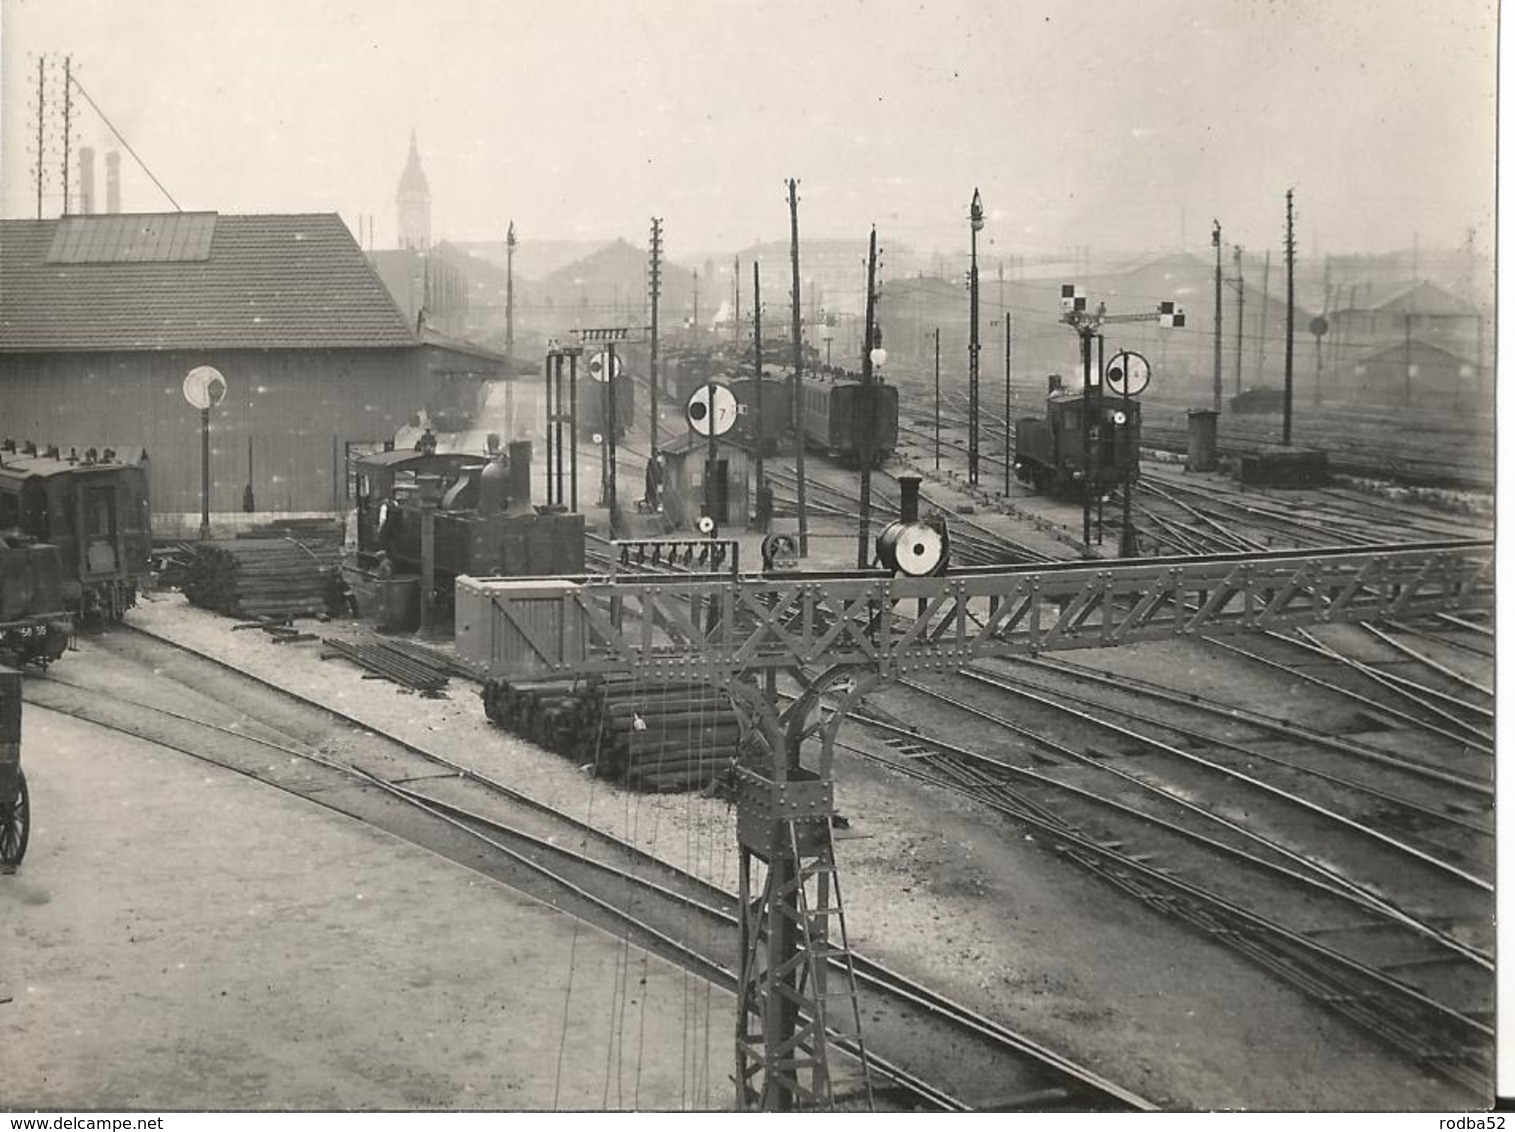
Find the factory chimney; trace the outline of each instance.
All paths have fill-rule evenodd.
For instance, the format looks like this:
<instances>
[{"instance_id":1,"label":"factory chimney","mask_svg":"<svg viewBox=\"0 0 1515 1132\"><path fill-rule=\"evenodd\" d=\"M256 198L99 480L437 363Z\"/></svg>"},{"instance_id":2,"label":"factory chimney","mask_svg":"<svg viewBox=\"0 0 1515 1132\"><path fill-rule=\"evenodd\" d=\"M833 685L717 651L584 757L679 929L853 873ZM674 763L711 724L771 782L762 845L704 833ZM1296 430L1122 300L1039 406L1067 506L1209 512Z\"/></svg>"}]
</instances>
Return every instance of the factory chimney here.
<instances>
[{"instance_id":1,"label":"factory chimney","mask_svg":"<svg viewBox=\"0 0 1515 1132\"><path fill-rule=\"evenodd\" d=\"M95 152L92 147L82 146L79 151L79 181L80 185L79 202L79 213L87 215L95 211L94 167Z\"/></svg>"},{"instance_id":2,"label":"factory chimney","mask_svg":"<svg viewBox=\"0 0 1515 1132\"><path fill-rule=\"evenodd\" d=\"M105 157L106 171L106 213L115 214L120 212L120 153L113 150L107 152Z\"/></svg>"}]
</instances>

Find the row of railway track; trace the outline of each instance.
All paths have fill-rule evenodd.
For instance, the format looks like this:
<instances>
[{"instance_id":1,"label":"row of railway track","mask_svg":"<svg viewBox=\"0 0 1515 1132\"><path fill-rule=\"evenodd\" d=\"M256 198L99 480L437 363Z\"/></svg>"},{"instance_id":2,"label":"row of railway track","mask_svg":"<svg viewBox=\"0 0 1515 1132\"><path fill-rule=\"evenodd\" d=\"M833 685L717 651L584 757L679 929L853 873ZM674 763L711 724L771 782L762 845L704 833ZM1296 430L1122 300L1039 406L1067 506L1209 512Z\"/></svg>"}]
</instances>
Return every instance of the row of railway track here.
<instances>
[{"instance_id":1,"label":"row of railway track","mask_svg":"<svg viewBox=\"0 0 1515 1132\"><path fill-rule=\"evenodd\" d=\"M1493 757L1485 744L1464 742L1432 714L1412 709L1442 677L1439 662L1420 673L1422 683L1400 676L1394 696L1298 711L1313 723L1290 722L1237 705L1268 681L1241 683L1247 691L1224 699L1177 691L1134 675L1061 660L985 663L931 683L911 680L873 697L842 740L857 755L955 790L1048 837L1065 856L1152 907L1189 922L1370 1031L1407 1057L1480 1095L1491 1078L1493 1045ZM1370 650L1376 640L1366 634L1350 646L1338 641L1336 682L1366 665L1347 652ZM1485 659L1479 627L1462 629L1474 667ZM1223 660L1201 655L1194 662L1218 666ZM929 729L904 722L927 718Z\"/></svg>"},{"instance_id":2,"label":"row of railway track","mask_svg":"<svg viewBox=\"0 0 1515 1132\"><path fill-rule=\"evenodd\" d=\"M150 741L247 776L374 826L548 902L729 990L734 990L739 907L734 895L447 756L417 746L151 634L131 629L88 641L84 663L27 681L27 704ZM865 956L853 955L873 1087L897 1105L955 1111L984 1108L1103 1111L1150 1108L1144 1098ZM864 1054L854 1035L833 1033L834 1048L860 1059ZM158 678L145 690L135 675L146 665Z\"/></svg>"},{"instance_id":3,"label":"row of railway track","mask_svg":"<svg viewBox=\"0 0 1515 1132\"><path fill-rule=\"evenodd\" d=\"M1307 727L1125 673L1118 677L1062 660L992 663L926 684L912 681L873 696L848 745L855 755L958 791L1052 838L1062 854L1145 903L1186 920L1386 1041L1405 1056L1480 1096L1492 1077L1493 1009L1492 629L1484 623L1447 616L1425 624L1275 633L1210 644L1199 664L1235 673L1241 689L1281 680L1322 701ZM1158 553L1200 554L1377 545L1424 539L1484 537L1484 518L1331 487L1272 495L1151 461L1133 494L1132 509L1144 546ZM955 562L1037 563L1051 559L988 527L963 540L961 512L952 516ZM961 464L965 422L949 412L942 436L901 420L907 463L939 450ZM857 500L840 482L810 489L822 514L856 516ZM933 739L902 720L932 718L931 733L977 733L981 741L963 745ZM1023 488L1006 497L994 490L970 493L1013 514ZM887 489L874 497L882 519L894 514ZM1003 471L1002 458L981 448L983 469ZM983 414L989 435L1005 421ZM780 469L781 492L793 484Z\"/></svg>"}]
</instances>

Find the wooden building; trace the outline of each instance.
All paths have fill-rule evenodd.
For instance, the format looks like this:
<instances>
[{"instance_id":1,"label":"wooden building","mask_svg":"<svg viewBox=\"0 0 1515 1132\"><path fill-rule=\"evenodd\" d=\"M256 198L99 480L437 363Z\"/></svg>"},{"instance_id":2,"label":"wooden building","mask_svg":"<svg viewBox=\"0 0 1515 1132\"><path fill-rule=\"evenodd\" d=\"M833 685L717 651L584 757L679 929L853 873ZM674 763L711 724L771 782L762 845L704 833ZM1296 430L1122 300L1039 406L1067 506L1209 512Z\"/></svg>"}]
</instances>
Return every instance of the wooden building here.
<instances>
[{"instance_id":1,"label":"wooden building","mask_svg":"<svg viewBox=\"0 0 1515 1132\"><path fill-rule=\"evenodd\" d=\"M709 439L690 431L662 445L665 461L663 499L664 511L678 529L694 530L698 520L707 510L706 479L710 448ZM749 475L749 454L745 449L717 438L716 446L713 517L721 531L744 529L749 525L754 506Z\"/></svg>"},{"instance_id":2,"label":"wooden building","mask_svg":"<svg viewBox=\"0 0 1515 1132\"><path fill-rule=\"evenodd\" d=\"M181 391L189 370L212 365L226 378L226 398L210 412L210 508L213 513L333 513L349 507L348 452L377 448L420 413L466 413L476 406L482 381L502 375L499 355L418 332L408 324L342 221L336 214L234 216L196 213L66 216L57 220L0 220L0 435L46 445L147 450L156 530L175 532L175 516L198 519L201 503L201 418Z\"/></svg>"}]
</instances>

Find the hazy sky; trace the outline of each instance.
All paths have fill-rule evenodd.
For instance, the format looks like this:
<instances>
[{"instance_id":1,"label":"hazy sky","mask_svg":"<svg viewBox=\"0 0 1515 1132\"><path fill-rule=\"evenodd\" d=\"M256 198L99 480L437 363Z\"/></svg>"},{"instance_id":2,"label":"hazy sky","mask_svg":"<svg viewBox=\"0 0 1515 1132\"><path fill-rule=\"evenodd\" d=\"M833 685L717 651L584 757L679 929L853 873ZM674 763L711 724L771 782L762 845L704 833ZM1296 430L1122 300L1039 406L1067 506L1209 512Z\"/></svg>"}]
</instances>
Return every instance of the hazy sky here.
<instances>
[{"instance_id":1,"label":"hazy sky","mask_svg":"<svg viewBox=\"0 0 1515 1132\"><path fill-rule=\"evenodd\" d=\"M866 238L868 225L921 251L964 248L968 199L979 185L991 220L983 238L994 255L1037 254L1073 246L1206 249L1211 217L1222 220L1227 244L1281 248L1284 189L1295 187L1303 252L1458 245L1470 226L1492 247L1497 25L1494 0L1089 0L1076 4L1004 0L708 0L364 0L2 0L4 214L35 216L36 54L71 52L78 80L183 208L228 212L339 211L354 228L360 214L375 217L377 246L393 245L396 185L414 127L432 190L434 237L500 239L511 216L523 238L623 236L644 244L650 215L662 215L671 256L788 237L784 178L800 178L804 234ZM123 208L146 211L172 208L129 157L123 156ZM60 212L61 115L50 115L45 216ZM74 144L112 145L102 120L76 97Z\"/></svg>"}]
</instances>

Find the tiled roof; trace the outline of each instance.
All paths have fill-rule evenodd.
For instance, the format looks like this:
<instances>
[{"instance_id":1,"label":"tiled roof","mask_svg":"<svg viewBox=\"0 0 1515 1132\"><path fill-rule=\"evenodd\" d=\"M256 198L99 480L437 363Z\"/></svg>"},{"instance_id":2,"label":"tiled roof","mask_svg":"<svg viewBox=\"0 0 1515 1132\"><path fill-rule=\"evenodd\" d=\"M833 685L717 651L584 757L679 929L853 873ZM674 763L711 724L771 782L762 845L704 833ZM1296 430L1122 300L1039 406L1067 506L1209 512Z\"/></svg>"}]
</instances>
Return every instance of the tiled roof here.
<instances>
[{"instance_id":1,"label":"tiled roof","mask_svg":"<svg viewBox=\"0 0 1515 1132\"><path fill-rule=\"evenodd\" d=\"M407 347L418 340L341 219L335 214L282 215L215 216L209 257L202 260L87 262L49 262L59 225L121 225L123 216L71 217L61 220L0 220L0 352L130 350ZM164 224L164 215L141 215L143 224Z\"/></svg>"}]
</instances>

